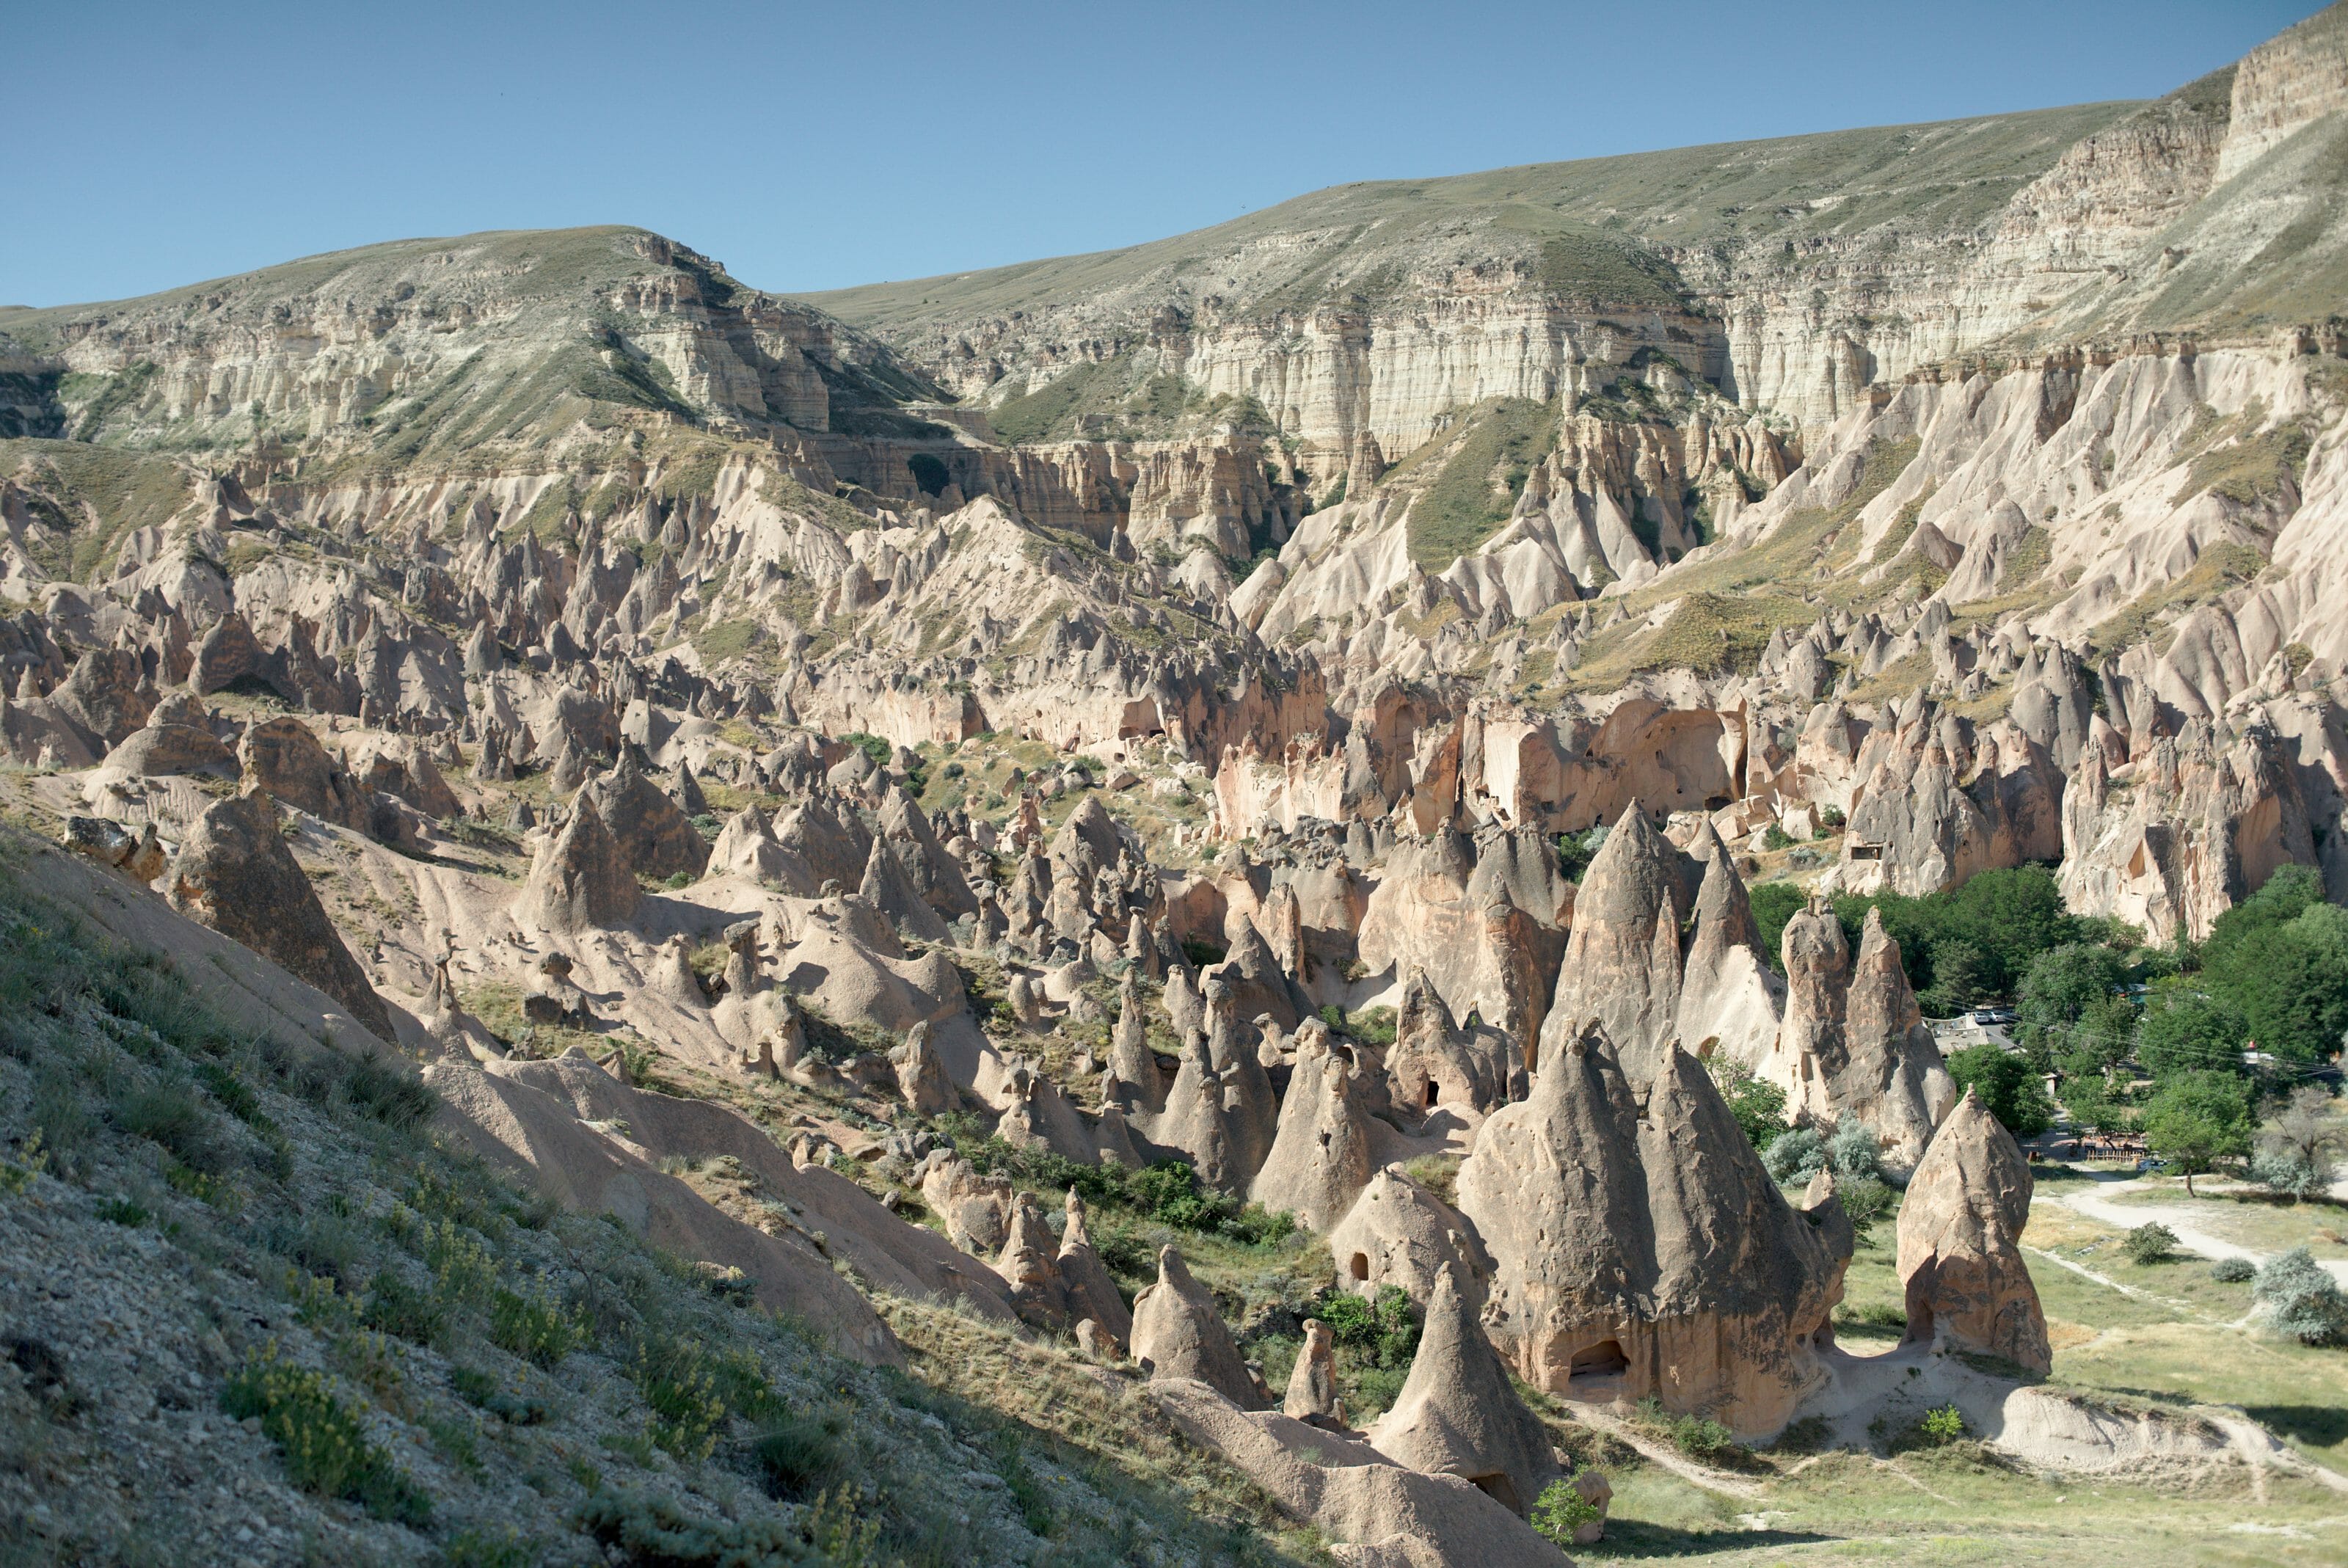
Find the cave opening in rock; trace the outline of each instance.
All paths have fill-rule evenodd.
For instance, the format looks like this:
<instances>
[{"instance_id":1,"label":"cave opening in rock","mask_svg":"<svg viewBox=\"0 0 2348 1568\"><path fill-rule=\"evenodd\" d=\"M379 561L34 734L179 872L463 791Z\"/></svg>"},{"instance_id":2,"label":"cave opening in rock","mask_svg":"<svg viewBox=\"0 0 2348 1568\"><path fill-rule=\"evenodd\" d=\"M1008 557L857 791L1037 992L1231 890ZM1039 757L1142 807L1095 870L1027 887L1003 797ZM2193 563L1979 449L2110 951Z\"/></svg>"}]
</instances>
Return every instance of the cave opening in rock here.
<instances>
[{"instance_id":1,"label":"cave opening in rock","mask_svg":"<svg viewBox=\"0 0 2348 1568\"><path fill-rule=\"evenodd\" d=\"M1618 1340L1608 1339L1577 1352L1572 1358L1570 1369L1570 1380L1616 1377L1628 1370L1627 1357Z\"/></svg>"}]
</instances>

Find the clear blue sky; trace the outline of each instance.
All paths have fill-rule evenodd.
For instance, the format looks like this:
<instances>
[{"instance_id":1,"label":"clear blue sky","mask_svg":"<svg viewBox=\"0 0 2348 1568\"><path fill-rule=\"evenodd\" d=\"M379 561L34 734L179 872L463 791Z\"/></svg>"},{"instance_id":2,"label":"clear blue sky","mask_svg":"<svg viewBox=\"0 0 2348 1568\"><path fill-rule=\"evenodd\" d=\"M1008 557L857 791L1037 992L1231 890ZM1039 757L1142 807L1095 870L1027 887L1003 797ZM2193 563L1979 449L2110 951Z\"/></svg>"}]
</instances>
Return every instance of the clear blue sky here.
<instances>
[{"instance_id":1,"label":"clear blue sky","mask_svg":"<svg viewBox=\"0 0 2348 1568\"><path fill-rule=\"evenodd\" d=\"M1333 182L1431 174L1704 142L2158 94L2222 64L2318 7L2313 0L1824 0L1820 3L1321 4L910 4L616 5L495 4L110 4L106 0L0 0L6 128L0 169L0 303L44 304L127 296L374 241L489 229L633 222L716 255L744 281L784 293L922 275L1134 242L1205 225Z\"/></svg>"}]
</instances>

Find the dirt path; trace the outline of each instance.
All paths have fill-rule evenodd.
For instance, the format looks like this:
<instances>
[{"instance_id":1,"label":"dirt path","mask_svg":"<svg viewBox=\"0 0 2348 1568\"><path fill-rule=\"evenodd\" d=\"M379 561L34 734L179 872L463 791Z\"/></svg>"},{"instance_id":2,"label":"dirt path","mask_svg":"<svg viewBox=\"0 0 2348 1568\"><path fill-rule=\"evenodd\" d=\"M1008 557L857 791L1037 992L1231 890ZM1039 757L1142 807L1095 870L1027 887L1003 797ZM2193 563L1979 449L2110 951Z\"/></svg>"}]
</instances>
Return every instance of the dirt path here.
<instances>
[{"instance_id":1,"label":"dirt path","mask_svg":"<svg viewBox=\"0 0 2348 1568\"><path fill-rule=\"evenodd\" d=\"M1699 1486L1748 1501L1759 1500L1764 1491L1758 1482L1689 1460L1669 1444L1651 1438L1627 1422L1591 1406L1575 1409L1574 1418L1637 1450L1646 1460Z\"/></svg>"},{"instance_id":2,"label":"dirt path","mask_svg":"<svg viewBox=\"0 0 2348 1568\"><path fill-rule=\"evenodd\" d=\"M2052 1195L2053 1200L2083 1215L2125 1231L2155 1222L2167 1225L2177 1236L2182 1249L2212 1260L2239 1256L2261 1266L2271 1255L2214 1236L2196 1227L2192 1210L2165 1205L2122 1204L2110 1201L2110 1194L2148 1190L2148 1184L2137 1178L2096 1179L2094 1189L2067 1189ZM2344 1284L2348 1284L2348 1260L2324 1261L2322 1265Z\"/></svg>"}]
</instances>

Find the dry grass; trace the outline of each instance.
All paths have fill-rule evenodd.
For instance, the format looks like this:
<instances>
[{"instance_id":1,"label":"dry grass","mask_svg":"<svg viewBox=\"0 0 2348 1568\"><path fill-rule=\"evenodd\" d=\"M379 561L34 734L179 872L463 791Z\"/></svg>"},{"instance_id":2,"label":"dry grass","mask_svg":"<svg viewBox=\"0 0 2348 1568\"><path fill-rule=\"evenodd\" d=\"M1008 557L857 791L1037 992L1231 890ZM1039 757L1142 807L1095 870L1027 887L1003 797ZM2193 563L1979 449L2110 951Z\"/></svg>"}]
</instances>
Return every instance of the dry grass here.
<instances>
[{"instance_id":1,"label":"dry grass","mask_svg":"<svg viewBox=\"0 0 2348 1568\"><path fill-rule=\"evenodd\" d=\"M1245 1561L1327 1562L1312 1539L1284 1520L1265 1493L1232 1465L1186 1439L1132 1377L1089 1365L1068 1348L973 1320L946 1307L883 1297L876 1303L903 1345L914 1373L927 1384L1017 1423L1043 1441L1030 1460L1077 1469L1095 1490L1125 1504L1148 1498L1165 1511L1159 1525L1178 1540L1189 1533L1203 1551L1224 1550L1250 1532L1277 1545Z\"/></svg>"}]
</instances>

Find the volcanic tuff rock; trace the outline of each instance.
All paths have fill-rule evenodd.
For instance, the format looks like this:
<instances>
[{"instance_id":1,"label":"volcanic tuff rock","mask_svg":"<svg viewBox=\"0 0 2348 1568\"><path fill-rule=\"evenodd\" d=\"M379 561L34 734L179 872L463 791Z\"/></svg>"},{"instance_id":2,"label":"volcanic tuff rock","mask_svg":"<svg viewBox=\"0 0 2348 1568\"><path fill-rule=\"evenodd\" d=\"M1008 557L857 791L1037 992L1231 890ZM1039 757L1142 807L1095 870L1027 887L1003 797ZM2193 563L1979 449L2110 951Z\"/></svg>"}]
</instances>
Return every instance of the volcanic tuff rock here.
<instances>
[{"instance_id":1,"label":"volcanic tuff rock","mask_svg":"<svg viewBox=\"0 0 2348 1568\"><path fill-rule=\"evenodd\" d=\"M1602 1027L1593 1024L1549 1052L1529 1100L1495 1112L1457 1179L1461 1212L1475 1223L1497 1266L1485 1324L1526 1381L1570 1398L1607 1401L1655 1396L1673 1410L1708 1410L1739 1432L1770 1432L1782 1425L1816 1376L1809 1350L1839 1292L1840 1264L1811 1225L1785 1203L1699 1063L1674 1047L1663 1056L1640 1105Z\"/></svg>"},{"instance_id":2,"label":"volcanic tuff rock","mask_svg":"<svg viewBox=\"0 0 2348 1568\"><path fill-rule=\"evenodd\" d=\"M1899 946L1883 930L1879 911L1869 908L1855 963L1838 918L1821 899L1788 920L1782 939L1789 999L1783 1030L1765 1068L1788 1089L1788 1108L1797 1117L1823 1123L1854 1120L1871 1129L1881 1141L1883 1164L1897 1177L1914 1170L1957 1095L1930 1028L1924 1025L1901 965Z\"/></svg>"},{"instance_id":3,"label":"volcanic tuff rock","mask_svg":"<svg viewBox=\"0 0 2348 1568\"><path fill-rule=\"evenodd\" d=\"M1243 1360L1208 1290L1194 1278L1177 1250L1170 1245L1160 1248L1157 1283L1142 1291L1134 1303L1131 1339L1132 1357L1148 1369L1152 1379L1193 1379L1200 1381L1243 1409L1259 1408L1263 1403L1256 1379Z\"/></svg>"},{"instance_id":4,"label":"volcanic tuff rock","mask_svg":"<svg viewBox=\"0 0 2348 1568\"><path fill-rule=\"evenodd\" d=\"M1406 1379L1392 1408L1368 1430L1368 1439L1380 1451L1423 1472L1461 1475L1516 1513L1526 1514L1558 1470L1546 1430L1510 1387L1507 1371L1477 1322L1477 1299L1462 1290L1449 1267L1439 1272L1426 1306L1422 1336Z\"/></svg>"},{"instance_id":5,"label":"volcanic tuff rock","mask_svg":"<svg viewBox=\"0 0 2348 1568\"><path fill-rule=\"evenodd\" d=\"M361 1024L387 1042L395 1038L391 1016L327 917L312 885L281 836L276 810L266 793L251 792L214 802L190 829L169 869L167 890L172 906L275 961L335 999Z\"/></svg>"},{"instance_id":6,"label":"volcanic tuff rock","mask_svg":"<svg viewBox=\"0 0 2348 1568\"><path fill-rule=\"evenodd\" d=\"M1970 1088L1933 1139L1908 1186L1898 1225L1898 1270L1905 1284L1909 1339L1996 1356L2041 1374L2050 1370L2051 1357L2044 1317L2018 1241L2028 1216L2033 1179L2019 1147Z\"/></svg>"},{"instance_id":7,"label":"volcanic tuff rock","mask_svg":"<svg viewBox=\"0 0 2348 1568\"><path fill-rule=\"evenodd\" d=\"M559 832L541 846L519 906L525 916L551 931L567 934L623 923L634 913L641 894L621 846L605 825L592 798L584 790L572 800L570 818Z\"/></svg>"}]
</instances>

